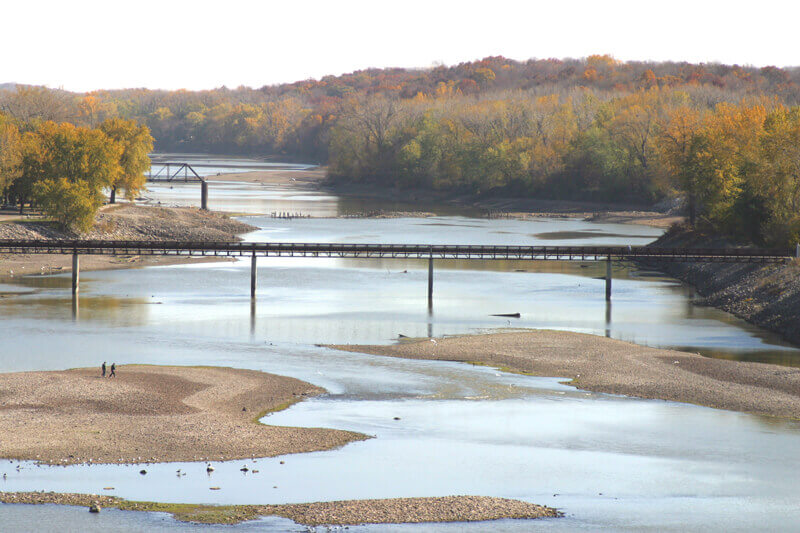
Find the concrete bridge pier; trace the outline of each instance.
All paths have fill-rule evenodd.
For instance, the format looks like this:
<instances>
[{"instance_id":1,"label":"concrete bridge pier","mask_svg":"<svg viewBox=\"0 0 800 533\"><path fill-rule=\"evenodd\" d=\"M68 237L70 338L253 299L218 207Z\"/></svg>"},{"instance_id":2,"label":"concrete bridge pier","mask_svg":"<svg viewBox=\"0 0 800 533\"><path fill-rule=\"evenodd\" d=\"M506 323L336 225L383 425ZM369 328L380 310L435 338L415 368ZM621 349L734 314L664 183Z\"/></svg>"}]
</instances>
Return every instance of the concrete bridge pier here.
<instances>
[{"instance_id":1,"label":"concrete bridge pier","mask_svg":"<svg viewBox=\"0 0 800 533\"><path fill-rule=\"evenodd\" d=\"M208 210L208 184L204 179L201 183L201 210Z\"/></svg>"},{"instance_id":2,"label":"concrete bridge pier","mask_svg":"<svg viewBox=\"0 0 800 533\"><path fill-rule=\"evenodd\" d=\"M608 256L606 263L605 291L605 297L606 301L611 301L612 287L612 265L611 256Z\"/></svg>"},{"instance_id":3,"label":"concrete bridge pier","mask_svg":"<svg viewBox=\"0 0 800 533\"><path fill-rule=\"evenodd\" d=\"M80 264L78 252L74 250L72 260L72 292L73 298L77 298L79 291Z\"/></svg>"},{"instance_id":4,"label":"concrete bridge pier","mask_svg":"<svg viewBox=\"0 0 800 533\"><path fill-rule=\"evenodd\" d=\"M428 288L427 293L428 301L428 305L429 311L433 306L433 282L434 262L433 257L429 257L428 266Z\"/></svg>"},{"instance_id":5,"label":"concrete bridge pier","mask_svg":"<svg viewBox=\"0 0 800 533\"><path fill-rule=\"evenodd\" d=\"M250 286L251 300L255 300L256 296L257 278L257 257L254 251L251 257L251 281Z\"/></svg>"}]
</instances>

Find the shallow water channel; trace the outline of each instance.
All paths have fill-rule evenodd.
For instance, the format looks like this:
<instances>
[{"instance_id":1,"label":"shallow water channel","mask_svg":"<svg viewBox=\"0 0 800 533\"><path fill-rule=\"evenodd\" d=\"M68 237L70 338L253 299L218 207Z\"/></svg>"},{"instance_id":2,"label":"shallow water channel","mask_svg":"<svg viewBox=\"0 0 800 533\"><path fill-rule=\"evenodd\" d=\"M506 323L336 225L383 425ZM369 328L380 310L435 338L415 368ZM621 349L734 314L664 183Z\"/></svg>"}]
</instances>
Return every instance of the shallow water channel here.
<instances>
[{"instance_id":1,"label":"shallow water channel","mask_svg":"<svg viewBox=\"0 0 800 533\"><path fill-rule=\"evenodd\" d=\"M436 261L433 312L426 303L427 263L408 260L259 259L258 300L249 305L249 261L83 273L79 311L73 315L68 276L38 276L4 281L0 303L0 371L57 369L97 365L103 359L119 363L204 364L250 368L296 377L326 388L330 392L265 418L269 424L332 427L362 432L377 437L330 451L257 460L259 474L241 474L241 461L221 463L209 478L202 463L149 465L147 477L138 475L139 466L44 467L0 461L0 491L104 492L131 499L219 503L278 503L360 498L473 494L516 498L561 508L566 518L542 521L357 527L365 531L583 531L790 530L799 523L800 423L674 403L587 393L559 383L560 379L519 376L465 364L406 360L339 352L315 346L324 343L390 343L399 336L437 336L515 328L558 328L609 336L655 346L681 347L713 356L800 365L800 351L724 313L692 304L692 291L674 280L626 265L615 265L613 305L605 306L601 265L545 262ZM472 218L445 208L440 216L422 219L279 219L249 215L245 220L261 228L246 238L260 241L533 244L643 244L659 236L659 229L565 220L491 220ZM106 511L95 517L79 508L0 506L2 530L27 531L34 524L58 524L65 530L169 530L192 529L162 515ZM292 211L329 217L352 207L332 195L216 181L211 187L212 208L253 213ZM193 185L154 186L150 194L166 204L192 201ZM306 530L284 519L270 518L222 530ZM519 320L489 316L520 312ZM176 477L178 467L189 475Z\"/></svg>"}]
</instances>

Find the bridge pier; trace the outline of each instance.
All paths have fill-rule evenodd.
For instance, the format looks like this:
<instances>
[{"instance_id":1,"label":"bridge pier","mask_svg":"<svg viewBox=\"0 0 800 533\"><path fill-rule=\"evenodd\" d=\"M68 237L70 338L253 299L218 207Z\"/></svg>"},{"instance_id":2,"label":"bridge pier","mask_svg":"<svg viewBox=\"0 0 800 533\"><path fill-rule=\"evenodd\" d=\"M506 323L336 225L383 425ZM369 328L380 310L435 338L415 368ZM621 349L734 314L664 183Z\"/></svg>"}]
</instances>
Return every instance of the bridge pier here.
<instances>
[{"instance_id":1,"label":"bridge pier","mask_svg":"<svg viewBox=\"0 0 800 533\"><path fill-rule=\"evenodd\" d=\"M612 265L611 256L608 256L606 263L605 291L605 300L609 302L611 301L612 287Z\"/></svg>"},{"instance_id":2,"label":"bridge pier","mask_svg":"<svg viewBox=\"0 0 800 533\"><path fill-rule=\"evenodd\" d=\"M427 293L428 301L428 305L429 311L433 306L433 282L434 262L433 257L429 257L428 266L428 289Z\"/></svg>"},{"instance_id":3,"label":"bridge pier","mask_svg":"<svg viewBox=\"0 0 800 533\"><path fill-rule=\"evenodd\" d=\"M72 292L73 298L77 298L79 291L80 264L78 252L74 251L72 259Z\"/></svg>"},{"instance_id":4,"label":"bridge pier","mask_svg":"<svg viewBox=\"0 0 800 533\"><path fill-rule=\"evenodd\" d=\"M201 183L201 210L208 210L208 184L204 179Z\"/></svg>"},{"instance_id":5,"label":"bridge pier","mask_svg":"<svg viewBox=\"0 0 800 533\"><path fill-rule=\"evenodd\" d=\"M251 285L250 283L251 300L255 300L256 296L257 276L257 257L254 251L251 257Z\"/></svg>"}]
</instances>

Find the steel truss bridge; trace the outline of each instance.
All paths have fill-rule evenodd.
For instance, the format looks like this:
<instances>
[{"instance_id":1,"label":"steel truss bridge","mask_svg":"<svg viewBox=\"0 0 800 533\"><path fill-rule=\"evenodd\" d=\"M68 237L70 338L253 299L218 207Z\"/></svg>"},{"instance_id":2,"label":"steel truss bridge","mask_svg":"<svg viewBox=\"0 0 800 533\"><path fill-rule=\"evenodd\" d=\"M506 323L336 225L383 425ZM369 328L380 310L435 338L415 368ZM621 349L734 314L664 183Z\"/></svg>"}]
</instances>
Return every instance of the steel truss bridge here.
<instances>
[{"instance_id":1,"label":"steel truss bridge","mask_svg":"<svg viewBox=\"0 0 800 533\"><path fill-rule=\"evenodd\" d=\"M152 164L151 168L147 175L147 181L164 181L168 182L179 181L185 182L194 181L203 182L206 180L198 174L188 163L157 162ZM156 172L152 172L155 167L160 167Z\"/></svg>"},{"instance_id":2,"label":"steel truss bridge","mask_svg":"<svg viewBox=\"0 0 800 533\"><path fill-rule=\"evenodd\" d=\"M147 181L152 182L169 182L169 183L181 181L186 183L190 182L199 182L201 189L201 209L208 210L208 182L196 172L192 166L186 163L159 162L154 163L147 175ZM152 168L159 166L161 167L154 173Z\"/></svg>"}]
</instances>

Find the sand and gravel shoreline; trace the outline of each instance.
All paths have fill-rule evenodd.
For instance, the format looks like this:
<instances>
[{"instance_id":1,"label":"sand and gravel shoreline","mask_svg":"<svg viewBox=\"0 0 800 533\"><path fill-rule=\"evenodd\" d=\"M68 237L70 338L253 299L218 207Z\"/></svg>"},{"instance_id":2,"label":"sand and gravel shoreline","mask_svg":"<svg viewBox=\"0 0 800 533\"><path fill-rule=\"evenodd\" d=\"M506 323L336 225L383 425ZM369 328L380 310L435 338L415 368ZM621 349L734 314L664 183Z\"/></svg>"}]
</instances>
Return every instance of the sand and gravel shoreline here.
<instances>
[{"instance_id":1,"label":"sand and gravel shoreline","mask_svg":"<svg viewBox=\"0 0 800 533\"><path fill-rule=\"evenodd\" d=\"M266 516L280 516L306 526L343 526L365 524L415 523L485 521L504 519L532 519L561 517L561 513L556 509L518 500L480 496L457 496L355 500L275 505L244 505L226 506L183 504L170 504L130 501L111 496L84 494L41 492L0 492L0 504L51 504L105 508L114 508L131 511L170 512L178 520L189 522L233 524Z\"/></svg>"},{"instance_id":2,"label":"sand and gravel shoreline","mask_svg":"<svg viewBox=\"0 0 800 533\"><path fill-rule=\"evenodd\" d=\"M292 403L326 392L320 388L296 379L254 371L219 367L183 367L127 365L118 367L116 378L101 378L99 368L0 374L0 458L30 460L46 464L111 463L133 463L191 461L216 461L270 456L332 449L368 437L358 433L331 429L268 426L257 422L263 414L288 407Z\"/></svg>"},{"instance_id":3,"label":"sand and gravel shoreline","mask_svg":"<svg viewBox=\"0 0 800 533\"><path fill-rule=\"evenodd\" d=\"M714 359L690 353L645 347L622 341L591 335L562 331L537 330L531 331L418 340L392 345L332 345L327 347L339 350L415 359L425 359L483 363L507 370L543 376L569 378L571 384L582 390L688 403L729 410L794 419L800 419L800 369L775 365Z\"/></svg>"}]
</instances>

